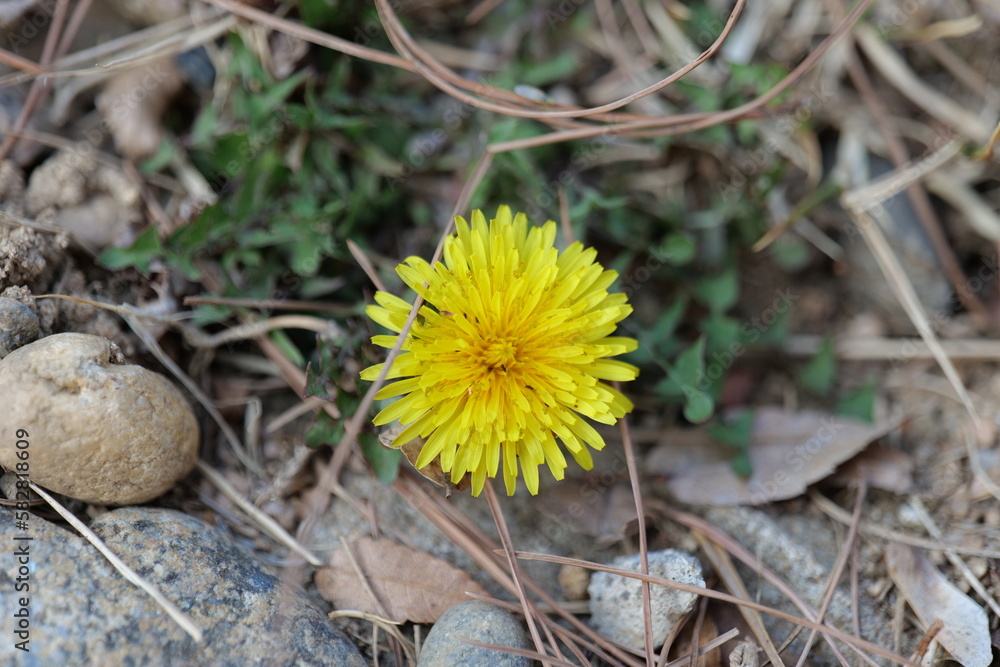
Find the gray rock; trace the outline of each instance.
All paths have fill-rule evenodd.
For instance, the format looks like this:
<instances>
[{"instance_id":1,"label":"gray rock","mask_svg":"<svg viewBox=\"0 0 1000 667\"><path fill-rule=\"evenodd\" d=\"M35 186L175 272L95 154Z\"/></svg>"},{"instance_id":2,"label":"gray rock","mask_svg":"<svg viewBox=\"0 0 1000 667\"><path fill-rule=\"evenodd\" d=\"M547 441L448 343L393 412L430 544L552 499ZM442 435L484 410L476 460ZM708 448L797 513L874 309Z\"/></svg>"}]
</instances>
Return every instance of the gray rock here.
<instances>
[{"instance_id":1,"label":"gray rock","mask_svg":"<svg viewBox=\"0 0 1000 667\"><path fill-rule=\"evenodd\" d=\"M493 667L529 667L531 659L516 655L473 646L463 642L463 638L487 644L523 649L529 648L520 623L506 610L478 600L470 600L451 607L434 625L427 637L418 659L418 667L477 667L484 664Z\"/></svg>"},{"instance_id":2,"label":"gray rock","mask_svg":"<svg viewBox=\"0 0 1000 667\"><path fill-rule=\"evenodd\" d=\"M11 352L38 339L41 334L40 319L27 305L9 297L0 297L0 360Z\"/></svg>"},{"instance_id":3,"label":"gray rock","mask_svg":"<svg viewBox=\"0 0 1000 667\"><path fill-rule=\"evenodd\" d=\"M27 596L30 615L30 654L15 649L9 620L3 623L8 641L0 642L0 664L51 665L57 664L256 665L365 665L356 647L327 621L323 612L300 591L283 586L275 569L258 562L253 555L208 524L177 511L148 508L122 508L96 518L91 527L118 556L183 610L204 633L204 643L196 643L143 592L123 579L91 545L72 533L33 515L29 517L27 531L15 525L15 511L0 507L0 537L6 545L20 545L15 536L30 536L30 565ZM11 597L17 572L12 566L0 568L0 583L7 620L17 610Z\"/></svg>"},{"instance_id":4,"label":"gray rock","mask_svg":"<svg viewBox=\"0 0 1000 667\"><path fill-rule=\"evenodd\" d=\"M591 619L591 625L601 633L622 644L639 651L643 651L645 634L641 581L604 572L594 572L589 586ZM698 595L654 584L651 588L651 607L653 627L654 646L660 646L678 620L693 608ZM683 583L700 586L705 586L700 563L695 557L685 552L669 549L648 554L649 574ZM617 557L610 565L615 568L635 572L641 571L640 555Z\"/></svg>"}]
</instances>

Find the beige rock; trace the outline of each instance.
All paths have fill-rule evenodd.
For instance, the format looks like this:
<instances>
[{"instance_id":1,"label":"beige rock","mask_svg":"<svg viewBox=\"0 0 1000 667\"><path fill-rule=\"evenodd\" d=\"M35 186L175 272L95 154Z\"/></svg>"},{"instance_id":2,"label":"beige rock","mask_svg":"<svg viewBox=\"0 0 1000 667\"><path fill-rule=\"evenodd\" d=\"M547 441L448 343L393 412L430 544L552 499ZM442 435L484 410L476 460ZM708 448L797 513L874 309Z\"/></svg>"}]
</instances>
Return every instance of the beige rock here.
<instances>
[{"instance_id":1,"label":"beige rock","mask_svg":"<svg viewBox=\"0 0 1000 667\"><path fill-rule=\"evenodd\" d=\"M118 347L103 337L73 333L52 335L12 352L0 362L0 386L5 399L0 405L0 432L9 435L0 441L0 464L10 471L18 462L13 433L19 430L27 431L29 478L43 487L90 503L111 505L141 503L163 494L195 466L200 431L191 407L174 385L161 375L136 365L127 365Z\"/></svg>"}]
</instances>

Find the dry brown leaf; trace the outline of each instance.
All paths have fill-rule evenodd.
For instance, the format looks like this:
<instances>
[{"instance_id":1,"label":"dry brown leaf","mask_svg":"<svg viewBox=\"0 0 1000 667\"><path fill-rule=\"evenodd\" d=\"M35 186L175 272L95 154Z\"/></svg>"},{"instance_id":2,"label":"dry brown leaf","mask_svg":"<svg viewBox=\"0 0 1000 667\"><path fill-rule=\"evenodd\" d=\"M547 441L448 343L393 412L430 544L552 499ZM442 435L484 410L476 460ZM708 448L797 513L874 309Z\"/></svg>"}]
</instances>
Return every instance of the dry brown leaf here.
<instances>
[{"instance_id":1,"label":"dry brown leaf","mask_svg":"<svg viewBox=\"0 0 1000 667\"><path fill-rule=\"evenodd\" d=\"M666 485L678 500L694 504L723 505L758 505L799 496L811 484L829 475L836 467L897 426L900 420L893 420L874 425L834 415L813 411L787 412L777 408L758 408L748 451L754 473L748 478L736 476L728 461L711 461L693 466L668 480Z\"/></svg>"},{"instance_id":2,"label":"dry brown leaf","mask_svg":"<svg viewBox=\"0 0 1000 667\"><path fill-rule=\"evenodd\" d=\"M471 475L467 473L457 484L453 484L450 479L450 474L443 471L440 464L440 459L436 458L422 468L417 468L416 463L425 442L424 438L419 436L398 447L416 472L436 485L446 489L450 497L452 490L462 492L471 487ZM405 427L396 421L389 427L382 429L378 436L380 444L386 448L393 449L397 448L393 443L397 435L401 433Z\"/></svg>"},{"instance_id":3,"label":"dry brown leaf","mask_svg":"<svg viewBox=\"0 0 1000 667\"><path fill-rule=\"evenodd\" d=\"M103 121L95 136L87 136L93 142L98 143L104 135L104 130L109 128L117 149L127 158L138 161L155 153L163 140L165 133L162 117L175 94L181 90L183 83L179 70L171 59L163 59L116 73L106 84L96 101Z\"/></svg>"},{"instance_id":4,"label":"dry brown leaf","mask_svg":"<svg viewBox=\"0 0 1000 667\"><path fill-rule=\"evenodd\" d=\"M992 661L991 639L987 614L979 605L950 582L931 564L924 551L905 545L893 543L886 550L886 561L890 576L924 626L929 627L936 619L945 624L937 635L937 641L950 652L952 657L966 667L988 667Z\"/></svg>"},{"instance_id":5,"label":"dry brown leaf","mask_svg":"<svg viewBox=\"0 0 1000 667\"><path fill-rule=\"evenodd\" d=\"M463 571L427 553L410 548L387 539L375 540L367 537L349 544L350 553L343 547L332 552L328 565L320 568L316 575L316 584L321 595L338 609L351 609L378 615L396 622L433 623L453 605L468 600L467 592L485 595L485 591ZM368 586L378 599L372 598L358 573L358 568L366 579Z\"/></svg>"},{"instance_id":6,"label":"dry brown leaf","mask_svg":"<svg viewBox=\"0 0 1000 667\"><path fill-rule=\"evenodd\" d=\"M865 479L868 487L881 489L900 494L907 494L913 486L913 474L914 462L910 456L899 450L876 447L864 451L842 465L827 481L832 484L847 487L861 478Z\"/></svg>"},{"instance_id":7,"label":"dry brown leaf","mask_svg":"<svg viewBox=\"0 0 1000 667\"><path fill-rule=\"evenodd\" d=\"M607 546L623 539L629 522L636 519L634 500L630 484L618 482L608 486L584 479L567 479L559 484L549 486L535 498L536 507L544 514L563 525L567 525L579 532L595 537L599 546Z\"/></svg>"},{"instance_id":8,"label":"dry brown leaf","mask_svg":"<svg viewBox=\"0 0 1000 667\"><path fill-rule=\"evenodd\" d=\"M689 621L671 649L671 656L675 659L680 656L690 655L693 647L691 641L695 626L694 621ZM711 616L707 615L703 618L697 646L701 647L716 639L720 633L716 624ZM721 667L722 653L721 648L717 647L698 657L696 663L697 667Z\"/></svg>"}]
</instances>

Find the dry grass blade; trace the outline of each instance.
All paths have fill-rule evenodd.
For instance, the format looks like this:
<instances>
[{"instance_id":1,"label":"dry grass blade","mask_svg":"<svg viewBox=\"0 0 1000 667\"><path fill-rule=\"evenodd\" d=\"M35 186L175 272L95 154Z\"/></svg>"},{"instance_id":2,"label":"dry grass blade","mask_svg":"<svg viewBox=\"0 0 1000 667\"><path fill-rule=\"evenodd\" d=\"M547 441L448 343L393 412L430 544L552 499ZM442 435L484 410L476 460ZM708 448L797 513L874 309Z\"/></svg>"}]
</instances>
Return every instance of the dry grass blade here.
<instances>
[{"instance_id":1,"label":"dry grass blade","mask_svg":"<svg viewBox=\"0 0 1000 667\"><path fill-rule=\"evenodd\" d=\"M29 482L29 487L42 498L64 519L69 523L109 561L113 567L117 570L130 582L144 591L196 642L201 643L203 639L203 634L190 618L151 584L140 576L111 551L97 535L46 492L33 482Z\"/></svg>"},{"instance_id":2,"label":"dry grass blade","mask_svg":"<svg viewBox=\"0 0 1000 667\"><path fill-rule=\"evenodd\" d=\"M348 247L351 254L368 277L379 291L388 291L375 270L374 266L371 261L360 247L351 240L347 240Z\"/></svg>"},{"instance_id":3,"label":"dry grass blade","mask_svg":"<svg viewBox=\"0 0 1000 667\"><path fill-rule=\"evenodd\" d=\"M464 92L463 88L497 99L525 100L490 87L467 81L442 65L410 38L387 0L376 0L376 4L389 37L397 51L413 63L415 69L428 80L443 91L464 102L480 108L509 115L543 120L591 117L601 120L620 120L615 117L600 117L605 113L625 106L634 101L655 93L681 78L716 53L728 36L745 4L745 0L737 0L724 28L714 43L696 58L673 74L650 86L628 96L604 105L588 109L574 109L554 111L539 111L479 99Z\"/></svg>"},{"instance_id":4,"label":"dry grass blade","mask_svg":"<svg viewBox=\"0 0 1000 667\"><path fill-rule=\"evenodd\" d=\"M623 445L638 521L641 573L649 574L648 551L645 527L645 514L643 510L642 494L627 418L622 418L619 423L622 436ZM642 582L642 594L645 650L647 665L652 666L655 662L652 627L651 598L651 592L648 582Z\"/></svg>"},{"instance_id":5,"label":"dry grass blade","mask_svg":"<svg viewBox=\"0 0 1000 667\"><path fill-rule=\"evenodd\" d=\"M743 607L747 607L796 624L806 628L814 629L857 648L909 667L920 667L916 664L904 657L875 644L856 637L835 627L792 615L772 607L707 588L611 567L599 563L552 555L518 551L517 556L522 559L577 566L636 579L734 604Z\"/></svg>"},{"instance_id":6,"label":"dry grass blade","mask_svg":"<svg viewBox=\"0 0 1000 667\"><path fill-rule=\"evenodd\" d=\"M862 477L858 490L851 524L846 537L832 569L826 590L818 612L817 620L822 620L826 613L832 600L844 568L852 551L857 536L862 510L867 488ZM815 640L816 632L811 631L796 667L803 667L806 663L806 659ZM848 664L839 656L845 666ZM877 664L870 660L870 664Z\"/></svg>"},{"instance_id":7,"label":"dry grass blade","mask_svg":"<svg viewBox=\"0 0 1000 667\"><path fill-rule=\"evenodd\" d=\"M692 659L706 655L727 642L738 637L739 631L736 627L710 641L699 646L696 655L682 656L666 664L665 667L681 667L686 664L690 664Z\"/></svg>"},{"instance_id":8,"label":"dry grass blade","mask_svg":"<svg viewBox=\"0 0 1000 667\"><path fill-rule=\"evenodd\" d=\"M393 66L408 70L414 69L405 59L373 49L365 47L257 9L235 0L204 0L207 2L243 18L263 25L275 30L333 50L374 62Z\"/></svg>"},{"instance_id":9,"label":"dry grass blade","mask_svg":"<svg viewBox=\"0 0 1000 667\"><path fill-rule=\"evenodd\" d=\"M938 618L927 630L911 656L911 659L922 662L933 641L944 626L943 622Z\"/></svg>"},{"instance_id":10,"label":"dry grass blade","mask_svg":"<svg viewBox=\"0 0 1000 667\"><path fill-rule=\"evenodd\" d=\"M413 642L409 641L398 628L399 624L373 614L357 610L342 610L331 611L328 616L330 619L343 618L354 618L367 621L380 628L386 632L398 642L406 655L407 659L412 666L417 664L417 652Z\"/></svg>"},{"instance_id":11,"label":"dry grass blade","mask_svg":"<svg viewBox=\"0 0 1000 667\"><path fill-rule=\"evenodd\" d=\"M736 597L742 600L750 600L751 596L728 554L706 538L703 534L696 530L692 532L702 551L708 558L726 586ZM759 644L773 665L784 667L784 663L775 645L765 627L759 611L745 606L740 606L739 610L755 635Z\"/></svg>"},{"instance_id":12,"label":"dry grass blade","mask_svg":"<svg viewBox=\"0 0 1000 667\"><path fill-rule=\"evenodd\" d=\"M1000 618L1000 606L962 559L955 553L951 551L943 551L947 559L958 569L969 584L991 609L996 617ZM943 535L924 505L918 497L914 496L910 500L910 505L931 535L936 539L940 539Z\"/></svg>"},{"instance_id":13,"label":"dry grass blade","mask_svg":"<svg viewBox=\"0 0 1000 667\"><path fill-rule=\"evenodd\" d=\"M920 107L930 115L976 143L984 144L988 142L991 135L990 129L979 118L946 96L938 92L926 84L911 70L900 56L880 39L874 27L867 25L858 25L855 29L855 36L860 46L874 66L878 69L885 79L915 104Z\"/></svg>"},{"instance_id":14,"label":"dry grass blade","mask_svg":"<svg viewBox=\"0 0 1000 667\"><path fill-rule=\"evenodd\" d=\"M1000 559L1000 550L972 547L929 539L888 529L880 525L867 522L861 522L860 527L861 532L891 541L936 551L951 551L957 554L990 558ZM851 514L845 511L830 500L822 496L814 490L810 490L810 497L824 513L833 519L847 526L851 525L852 519Z\"/></svg>"},{"instance_id":15,"label":"dry grass blade","mask_svg":"<svg viewBox=\"0 0 1000 667\"><path fill-rule=\"evenodd\" d=\"M197 465L202 474L228 498L242 510L246 513L247 517L266 534L279 543L284 545L301 556L310 564L317 567L323 565L323 561L312 553L296 540L279 524L269 516L257 508L234 487L217 471L199 458Z\"/></svg>"},{"instance_id":16,"label":"dry grass blade","mask_svg":"<svg viewBox=\"0 0 1000 667\"><path fill-rule=\"evenodd\" d=\"M844 193L841 199L844 206L856 223L902 307L931 351L969 414L977 433L982 432L980 418L955 366L945 353L932 329L926 313L914 288L898 260L875 217L885 213L881 203L890 196L892 188L906 185L950 160L957 150L956 142L950 142L946 146L915 165L871 185Z\"/></svg>"},{"instance_id":17,"label":"dry grass blade","mask_svg":"<svg viewBox=\"0 0 1000 667\"><path fill-rule=\"evenodd\" d=\"M933 359L933 354L925 342L919 339L899 338L845 337L834 339L834 353L838 359L849 360L890 360L898 357L900 350L905 349L907 358L914 360ZM994 361L1000 359L1000 341L977 339L952 339L938 341L948 358L968 361ZM790 336L783 347L783 352L795 356L815 356L827 338L820 336Z\"/></svg>"},{"instance_id":18,"label":"dry grass blade","mask_svg":"<svg viewBox=\"0 0 1000 667\"><path fill-rule=\"evenodd\" d=\"M508 529L494 489L488 480L484 487L487 501L493 516L504 550L506 554L512 580L518 597L521 603L527 624L538 653L544 656L547 655L536 625L533 613L522 584L520 570Z\"/></svg>"}]
</instances>

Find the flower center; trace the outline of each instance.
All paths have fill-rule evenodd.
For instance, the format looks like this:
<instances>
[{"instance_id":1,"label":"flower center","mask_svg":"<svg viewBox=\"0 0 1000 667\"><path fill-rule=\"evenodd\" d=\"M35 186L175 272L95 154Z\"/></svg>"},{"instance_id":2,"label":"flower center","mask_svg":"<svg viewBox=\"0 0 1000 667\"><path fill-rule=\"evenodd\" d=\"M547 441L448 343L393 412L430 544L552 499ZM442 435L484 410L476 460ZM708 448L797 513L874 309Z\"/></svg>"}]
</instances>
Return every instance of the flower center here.
<instances>
[{"instance_id":1,"label":"flower center","mask_svg":"<svg viewBox=\"0 0 1000 667\"><path fill-rule=\"evenodd\" d=\"M484 341L480 351L480 361L488 371L500 371L507 372L517 361L515 344L509 339L500 339L492 338Z\"/></svg>"}]
</instances>

